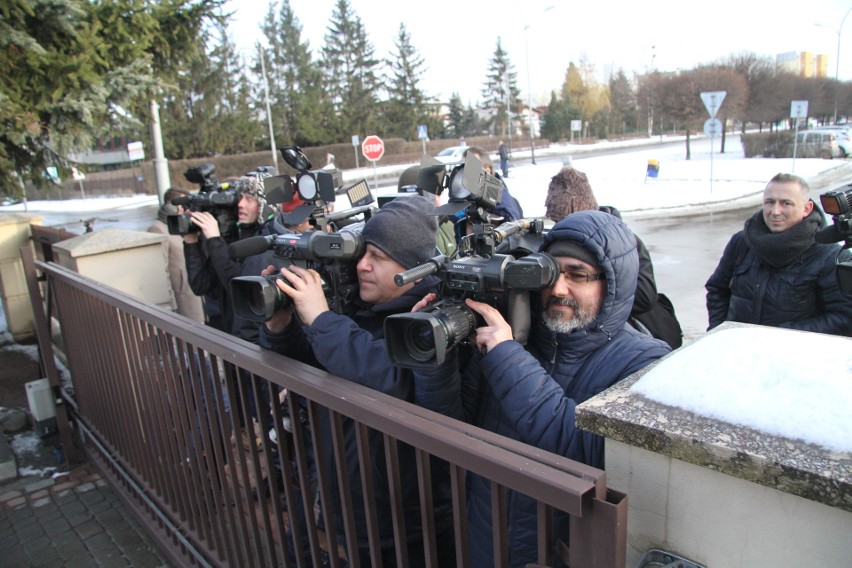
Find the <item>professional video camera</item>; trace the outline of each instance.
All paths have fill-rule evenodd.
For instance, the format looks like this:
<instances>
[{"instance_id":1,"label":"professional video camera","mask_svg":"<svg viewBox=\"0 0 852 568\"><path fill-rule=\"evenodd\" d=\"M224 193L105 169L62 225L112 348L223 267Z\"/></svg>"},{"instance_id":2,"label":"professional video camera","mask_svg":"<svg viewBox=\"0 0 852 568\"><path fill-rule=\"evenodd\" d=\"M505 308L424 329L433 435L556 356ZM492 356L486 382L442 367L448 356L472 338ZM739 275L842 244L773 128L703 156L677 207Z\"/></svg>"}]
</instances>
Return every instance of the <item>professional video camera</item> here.
<instances>
[{"instance_id":1,"label":"professional video camera","mask_svg":"<svg viewBox=\"0 0 852 568\"><path fill-rule=\"evenodd\" d=\"M324 231L337 230L344 220L350 220L357 215L364 214L364 219L368 218L375 201L365 179L342 186L342 176L340 170L311 170L311 163L299 147L294 146L281 150L284 160L299 173L294 178L285 174L267 178L265 182L267 197L270 203L282 204L294 201L300 205L281 215L281 221L287 226L297 226L307 220L312 226ZM345 194L353 207L341 215L332 213L336 195Z\"/></svg>"},{"instance_id":2,"label":"professional video camera","mask_svg":"<svg viewBox=\"0 0 852 568\"><path fill-rule=\"evenodd\" d=\"M837 277L839 286L842 292L847 295L852 295L852 262L847 251L852 247L852 183L820 195L820 200L823 210L827 213L832 215L833 222L832 226L817 231L814 238L817 243L829 243L845 241L842 250L838 255L837 270ZM841 255L846 255L845 261Z\"/></svg>"},{"instance_id":3,"label":"professional video camera","mask_svg":"<svg viewBox=\"0 0 852 568\"><path fill-rule=\"evenodd\" d=\"M395 276L395 284L401 286L432 274L440 274L442 279L441 292L443 299L420 311L390 316L385 320L385 336L391 360L397 365L415 368L428 368L443 363L449 350L466 340L476 328L482 325L481 317L466 305L464 299L469 298L492 305L502 312L511 326L516 340L524 344L528 336L530 324L530 292L543 289L554 284L559 274L559 267L554 258L544 253L533 253L517 259L510 255L493 252L499 243L510 236L525 231L543 231L542 220L519 220L494 227L486 222L474 225L472 234L463 237L455 257L437 256L424 264Z\"/></svg>"},{"instance_id":4,"label":"professional video camera","mask_svg":"<svg viewBox=\"0 0 852 568\"><path fill-rule=\"evenodd\" d=\"M233 241L238 235L237 223L238 219L237 208L240 198L238 192L230 187L228 183L220 184L217 180L215 174L215 165L209 163L196 167L187 169L183 176L189 181L200 184L199 192L171 200L173 205L180 205L190 211L206 211L212 214L218 222L220 234L227 242ZM198 226L191 222L191 216L187 213L167 216L167 223L169 234L176 235L182 235L199 231Z\"/></svg>"},{"instance_id":5,"label":"professional video camera","mask_svg":"<svg viewBox=\"0 0 852 568\"><path fill-rule=\"evenodd\" d=\"M314 230L308 232L254 237L233 243L229 246L229 255L234 258L242 258L273 249L279 266L293 264L317 270L322 278L330 309L339 313L349 313L354 306L353 302L358 295L358 283L355 268L366 247L360 234L364 223L357 223L334 233ZM281 280L290 285L280 273L267 276L242 276L231 279L231 293L235 315L254 321L266 321L277 311L292 306L292 300L277 288L276 281Z\"/></svg>"},{"instance_id":6,"label":"professional video camera","mask_svg":"<svg viewBox=\"0 0 852 568\"><path fill-rule=\"evenodd\" d=\"M224 188L219 184L215 174L215 165L211 163L206 163L196 167L189 168L184 172L184 176L189 182L199 184L199 192L204 193L210 193L219 191Z\"/></svg>"},{"instance_id":7,"label":"professional video camera","mask_svg":"<svg viewBox=\"0 0 852 568\"><path fill-rule=\"evenodd\" d=\"M448 193L448 203L440 207L435 213L441 215L455 215L464 210L469 217L475 215L483 220L487 220L486 210L493 210L501 201L504 186L499 178L485 171L480 160L473 153L468 153L464 164L449 166L429 156L423 156L417 179L417 188L424 192L440 194L446 189Z\"/></svg>"}]
</instances>

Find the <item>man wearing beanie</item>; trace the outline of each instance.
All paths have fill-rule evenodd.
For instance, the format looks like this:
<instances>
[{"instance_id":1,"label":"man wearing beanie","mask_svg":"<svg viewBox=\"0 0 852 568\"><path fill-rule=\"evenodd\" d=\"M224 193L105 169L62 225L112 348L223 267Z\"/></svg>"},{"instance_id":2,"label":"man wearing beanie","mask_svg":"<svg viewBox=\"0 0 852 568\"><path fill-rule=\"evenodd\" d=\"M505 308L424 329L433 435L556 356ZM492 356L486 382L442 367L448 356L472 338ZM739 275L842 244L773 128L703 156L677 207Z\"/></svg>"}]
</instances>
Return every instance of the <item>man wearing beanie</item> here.
<instances>
[{"instance_id":1,"label":"man wearing beanie","mask_svg":"<svg viewBox=\"0 0 852 568\"><path fill-rule=\"evenodd\" d=\"M562 271L553 285L541 292L527 346L514 341L511 328L497 308L468 299L467 305L482 316L485 324L472 336L477 348L458 382L465 418L482 428L598 468L603 468L604 438L576 429L574 412L577 405L670 352L667 344L637 331L628 324L639 266L634 235L619 218L599 211L576 212L557 223L544 238L540 250L553 256ZM490 481L472 474L468 482L469 497L468 506L470 557L472 566L494 566L492 535L499 531L492 524ZM506 495L508 527L501 527L509 537L509 566L521 567L538 562L536 502L521 494ZM568 535L568 516L558 511L552 519L555 534Z\"/></svg>"},{"instance_id":2,"label":"man wearing beanie","mask_svg":"<svg viewBox=\"0 0 852 568\"><path fill-rule=\"evenodd\" d=\"M286 282L278 281L278 289L292 299L292 306L276 313L261 328L260 345L349 380L403 400L415 402L413 371L392 365L384 339L384 320L391 315L407 312L428 293L436 291L438 280L434 275L398 288L394 283L394 275L424 263L435 255L437 226L432 202L420 196L394 199L374 213L364 226L361 235L365 249L357 264L360 303L351 317L331 311L323 289L322 278L317 271L296 266L284 267L280 272ZM399 448L400 478L410 566L424 566L420 500L418 494L416 457L411 447ZM344 428L348 473L362 566L371 565L357 448L353 425L346 421ZM448 554L447 559L439 558L438 565L452 565L451 497L448 491L449 470L433 466L433 502L427 505L434 513L439 555ZM374 499L377 504L381 552L384 565L395 565L392 512L389 507L389 488L383 474L374 479ZM336 475L328 416L321 412L319 419L311 421L311 433L324 453L324 459L316 462L328 465L328 476ZM382 438L370 437L372 468L374 472L387 472ZM341 543L344 535L337 482L332 482L334 517Z\"/></svg>"}]
</instances>

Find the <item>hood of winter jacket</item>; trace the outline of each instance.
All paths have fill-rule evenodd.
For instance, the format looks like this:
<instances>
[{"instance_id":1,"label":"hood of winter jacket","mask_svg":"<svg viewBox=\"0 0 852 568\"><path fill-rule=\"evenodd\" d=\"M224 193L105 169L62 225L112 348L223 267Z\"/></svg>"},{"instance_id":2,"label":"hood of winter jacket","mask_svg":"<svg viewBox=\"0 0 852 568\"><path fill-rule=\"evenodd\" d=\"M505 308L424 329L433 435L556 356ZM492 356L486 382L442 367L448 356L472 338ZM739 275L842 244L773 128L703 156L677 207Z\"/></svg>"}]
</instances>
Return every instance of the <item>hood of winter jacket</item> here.
<instances>
[{"instance_id":1,"label":"hood of winter jacket","mask_svg":"<svg viewBox=\"0 0 852 568\"><path fill-rule=\"evenodd\" d=\"M557 223L553 227L544 237L539 251L545 251L554 241L569 240L587 249L593 253L606 277L606 294L594 326L611 336L627 322L632 307L639 269L639 261L634 233L617 217L600 211L580 211L572 214Z\"/></svg>"}]
</instances>

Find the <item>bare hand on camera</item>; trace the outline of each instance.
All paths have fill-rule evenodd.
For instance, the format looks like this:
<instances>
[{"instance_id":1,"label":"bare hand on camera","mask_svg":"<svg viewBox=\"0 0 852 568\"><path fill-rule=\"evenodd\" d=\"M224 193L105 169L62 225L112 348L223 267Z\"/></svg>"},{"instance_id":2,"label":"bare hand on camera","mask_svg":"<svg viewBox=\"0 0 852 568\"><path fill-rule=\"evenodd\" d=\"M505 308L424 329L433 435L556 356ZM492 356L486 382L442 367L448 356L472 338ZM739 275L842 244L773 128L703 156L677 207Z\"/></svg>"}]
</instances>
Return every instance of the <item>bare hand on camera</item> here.
<instances>
[{"instance_id":1,"label":"bare hand on camera","mask_svg":"<svg viewBox=\"0 0 852 568\"><path fill-rule=\"evenodd\" d=\"M411 312L415 312L420 310L426 307L431 303L438 299L438 295L432 292L427 294L424 298L419 301L412 307Z\"/></svg>"},{"instance_id":2,"label":"bare hand on camera","mask_svg":"<svg viewBox=\"0 0 852 568\"><path fill-rule=\"evenodd\" d=\"M218 222L214 216L208 212L204 211L198 212L190 212L190 214L192 221L201 231L207 239L209 239L220 236L219 226Z\"/></svg>"},{"instance_id":3,"label":"bare hand on camera","mask_svg":"<svg viewBox=\"0 0 852 568\"><path fill-rule=\"evenodd\" d=\"M323 289L321 277L317 271L293 265L281 269L281 273L292 286L288 286L285 282L277 281L276 284L281 291L292 299L297 313L303 323L310 326L319 315L329 310L328 303Z\"/></svg>"},{"instance_id":4,"label":"bare hand on camera","mask_svg":"<svg viewBox=\"0 0 852 568\"><path fill-rule=\"evenodd\" d=\"M476 329L474 340L478 348L485 353L493 349L502 342L512 340L513 338L511 327L497 309L485 303L475 301L469 298L465 300L466 305L481 315L486 325Z\"/></svg>"}]
</instances>

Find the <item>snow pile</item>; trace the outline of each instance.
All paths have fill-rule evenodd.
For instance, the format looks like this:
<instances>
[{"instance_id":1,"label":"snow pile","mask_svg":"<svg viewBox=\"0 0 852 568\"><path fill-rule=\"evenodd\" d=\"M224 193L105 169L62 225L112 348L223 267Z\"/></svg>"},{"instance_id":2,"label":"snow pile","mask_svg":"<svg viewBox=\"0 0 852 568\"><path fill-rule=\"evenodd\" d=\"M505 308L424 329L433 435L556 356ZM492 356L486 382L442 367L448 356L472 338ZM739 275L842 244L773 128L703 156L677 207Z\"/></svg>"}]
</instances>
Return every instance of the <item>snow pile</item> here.
<instances>
[{"instance_id":1,"label":"snow pile","mask_svg":"<svg viewBox=\"0 0 852 568\"><path fill-rule=\"evenodd\" d=\"M837 451L852 453L852 340L843 337L757 326L721 330L711 333L676 352L653 368L632 386L630 390L657 402L737 425L749 427L774 435L803 440Z\"/></svg>"}]
</instances>

